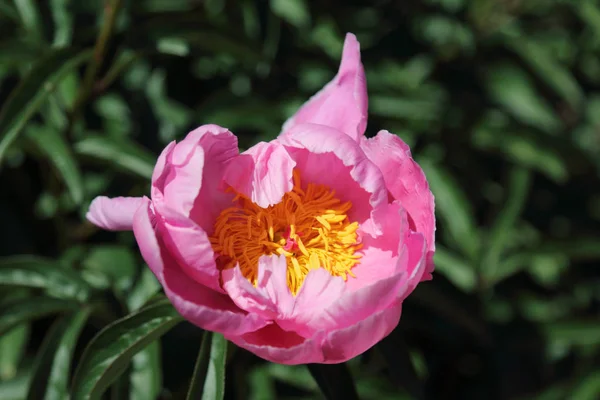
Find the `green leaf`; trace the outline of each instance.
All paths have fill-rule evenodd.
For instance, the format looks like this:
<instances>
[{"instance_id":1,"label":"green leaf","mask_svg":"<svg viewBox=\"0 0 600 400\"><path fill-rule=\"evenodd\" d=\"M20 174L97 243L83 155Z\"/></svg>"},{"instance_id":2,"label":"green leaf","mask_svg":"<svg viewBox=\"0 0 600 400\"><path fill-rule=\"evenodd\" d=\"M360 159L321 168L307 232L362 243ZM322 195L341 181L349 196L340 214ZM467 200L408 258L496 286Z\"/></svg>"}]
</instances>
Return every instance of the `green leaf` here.
<instances>
[{"instance_id":1,"label":"green leaf","mask_svg":"<svg viewBox=\"0 0 600 400\"><path fill-rule=\"evenodd\" d=\"M81 174L79 167L66 140L58 131L47 125L36 125L27 131L27 137L35 146L38 152L47 158L54 167L64 181L75 204L80 204L83 199L84 192Z\"/></svg>"},{"instance_id":2,"label":"green leaf","mask_svg":"<svg viewBox=\"0 0 600 400\"><path fill-rule=\"evenodd\" d=\"M22 324L13 328L0 337L0 381L12 379L16 376L18 366L24 353L29 338L30 330L30 324Z\"/></svg>"},{"instance_id":3,"label":"green leaf","mask_svg":"<svg viewBox=\"0 0 600 400\"><path fill-rule=\"evenodd\" d=\"M30 42L32 41L21 38L11 38L11 40L2 41L0 44L0 65L7 70L18 69L25 66L36 59L44 51L36 44Z\"/></svg>"},{"instance_id":4,"label":"green leaf","mask_svg":"<svg viewBox=\"0 0 600 400\"><path fill-rule=\"evenodd\" d=\"M578 236L563 240L547 241L541 244L536 251L551 255L554 254L562 254L574 260L596 260L600 258L600 237L588 236Z\"/></svg>"},{"instance_id":5,"label":"green leaf","mask_svg":"<svg viewBox=\"0 0 600 400\"><path fill-rule=\"evenodd\" d=\"M568 69L564 67L548 52L543 47L536 43L527 39L525 35L518 33L518 37L508 36L505 44L511 48L542 78L560 95L573 107L578 108L582 105L584 98L583 92L577 81Z\"/></svg>"},{"instance_id":6,"label":"green leaf","mask_svg":"<svg viewBox=\"0 0 600 400\"><path fill-rule=\"evenodd\" d=\"M359 399L358 398L353 378L346 364L343 363L339 364L308 364L308 369L327 400L332 400L342 399L347 400Z\"/></svg>"},{"instance_id":7,"label":"green leaf","mask_svg":"<svg viewBox=\"0 0 600 400\"><path fill-rule=\"evenodd\" d=\"M521 214L527 198L527 194L531 183L531 172L523 167L514 166L510 172L508 180L508 187L505 205L496 218L495 222L492 226L483 257L481 268L482 274L489 286L493 285L495 281L501 256L505 248L509 241L511 235L516 228L515 226Z\"/></svg>"},{"instance_id":8,"label":"green leaf","mask_svg":"<svg viewBox=\"0 0 600 400\"><path fill-rule=\"evenodd\" d=\"M290 24L299 28L307 26L310 22L310 14L308 8L308 4L303 0L271 0L270 3L271 11L276 15L282 18Z\"/></svg>"},{"instance_id":9,"label":"green leaf","mask_svg":"<svg viewBox=\"0 0 600 400\"><path fill-rule=\"evenodd\" d=\"M312 376L309 370L303 365L286 365L273 363L269 363L264 366L268 371L269 375L274 379L295 387L305 390L305 391L317 393L319 391L319 387Z\"/></svg>"},{"instance_id":10,"label":"green leaf","mask_svg":"<svg viewBox=\"0 0 600 400\"><path fill-rule=\"evenodd\" d=\"M227 341L221 334L204 331L202 342L187 396L187 400L193 400L197 399L208 400L221 400L224 398L225 384L225 367L226 359Z\"/></svg>"},{"instance_id":11,"label":"green leaf","mask_svg":"<svg viewBox=\"0 0 600 400\"><path fill-rule=\"evenodd\" d=\"M554 133L562 127L562 123L557 117L553 109L549 106L541 95L536 90L528 75L521 68L512 64L506 63L496 65L490 68L487 72L486 84L491 97L500 104L517 119L524 123L538 128L547 133Z\"/></svg>"},{"instance_id":12,"label":"green leaf","mask_svg":"<svg viewBox=\"0 0 600 400\"><path fill-rule=\"evenodd\" d=\"M411 359L410 351L399 329L394 329L390 334L379 343L376 347L385 360L390 370L392 381L412 395L414 399L424 399L424 393L422 383L417 374Z\"/></svg>"},{"instance_id":13,"label":"green leaf","mask_svg":"<svg viewBox=\"0 0 600 400\"><path fill-rule=\"evenodd\" d=\"M232 56L237 62L250 64L254 64L265 59L260 48L260 43L249 40L242 34L237 33L235 29L225 31L212 28L212 21L201 21L196 14L186 12L176 12L151 19L137 26L131 35L127 37L127 45L136 50L148 50L157 48L157 43L165 39L177 39L187 44L193 52L207 52Z\"/></svg>"},{"instance_id":14,"label":"green leaf","mask_svg":"<svg viewBox=\"0 0 600 400\"><path fill-rule=\"evenodd\" d=\"M60 400L68 398L68 386L73 355L78 338L90 314L91 309L86 307L69 315L64 316L53 325L45 338L41 348L38 352L27 398L29 400Z\"/></svg>"},{"instance_id":15,"label":"green leaf","mask_svg":"<svg viewBox=\"0 0 600 400\"><path fill-rule=\"evenodd\" d=\"M510 160L523 166L534 169L540 172L559 183L564 183L569 176L569 170L565 159L568 154L565 150L565 142L561 143L559 139L551 142L546 135L542 137L531 130L515 129L501 113L492 111L485 115L473 131L473 145L477 148L489 151L497 151Z\"/></svg>"},{"instance_id":16,"label":"green leaf","mask_svg":"<svg viewBox=\"0 0 600 400\"><path fill-rule=\"evenodd\" d=\"M579 380L578 384L571 390L570 398L574 400L593 400L597 399L600 395L600 370L596 370L583 378Z\"/></svg>"},{"instance_id":17,"label":"green leaf","mask_svg":"<svg viewBox=\"0 0 600 400\"><path fill-rule=\"evenodd\" d=\"M130 400L138 400L157 399L162 388L162 381L161 360L160 345L159 341L155 341L135 355L132 359L132 369L130 379Z\"/></svg>"},{"instance_id":18,"label":"green leaf","mask_svg":"<svg viewBox=\"0 0 600 400\"><path fill-rule=\"evenodd\" d=\"M78 274L71 270L63 267L53 260L32 256L15 256L0 259L0 286L14 286L36 288L44 289L51 296L63 298L72 298L83 302L89 295L89 286L80 278Z\"/></svg>"},{"instance_id":19,"label":"green leaf","mask_svg":"<svg viewBox=\"0 0 600 400\"><path fill-rule=\"evenodd\" d=\"M440 165L426 161L420 163L426 175L433 193L436 199L436 210L444 223L444 227L450 234L454 244L458 248L462 250L469 260L474 261L477 257L480 246L480 240L471 206L468 200L460 188L458 183L453 176Z\"/></svg>"},{"instance_id":20,"label":"green leaf","mask_svg":"<svg viewBox=\"0 0 600 400\"><path fill-rule=\"evenodd\" d=\"M249 400L277 400L277 395L275 385L267 367L263 366L261 367L256 367L249 371L248 375L249 395L248 393Z\"/></svg>"},{"instance_id":21,"label":"green leaf","mask_svg":"<svg viewBox=\"0 0 600 400\"><path fill-rule=\"evenodd\" d=\"M83 266L88 270L98 272L106 277L110 285L118 296L122 296L132 286L133 280L136 270L136 260L130 249L126 246L114 245L103 245L101 246L94 246L83 261Z\"/></svg>"},{"instance_id":22,"label":"green leaf","mask_svg":"<svg viewBox=\"0 0 600 400\"><path fill-rule=\"evenodd\" d=\"M43 27L42 20L35 1L31 0L14 0L15 5L19 14L23 25L26 31L28 32L39 41L43 41Z\"/></svg>"},{"instance_id":23,"label":"green leaf","mask_svg":"<svg viewBox=\"0 0 600 400\"><path fill-rule=\"evenodd\" d=\"M0 395L3 400L24 400L27 393L30 378L31 370L31 366L27 364L19 369L16 376L12 379L5 381L0 380Z\"/></svg>"},{"instance_id":24,"label":"green leaf","mask_svg":"<svg viewBox=\"0 0 600 400\"><path fill-rule=\"evenodd\" d=\"M100 399L105 390L126 370L133 356L183 320L167 300L161 300L139 311L114 322L105 328L93 338L85 350L74 377L72 393L73 400L79 400L88 399L93 400Z\"/></svg>"},{"instance_id":25,"label":"green leaf","mask_svg":"<svg viewBox=\"0 0 600 400\"><path fill-rule=\"evenodd\" d=\"M477 279L475 267L460 256L441 246L436 243L436 250L434 256L434 260L437 272L445 276L455 286L467 293L473 292Z\"/></svg>"},{"instance_id":26,"label":"green leaf","mask_svg":"<svg viewBox=\"0 0 600 400\"><path fill-rule=\"evenodd\" d=\"M58 82L69 72L76 68L90 57L91 52L87 50L82 52L71 49L60 49L51 51L37 62L22 81L11 93L0 113L0 165L8 147L9 147L13 142L29 120L39 109L50 93L54 91Z\"/></svg>"},{"instance_id":27,"label":"green leaf","mask_svg":"<svg viewBox=\"0 0 600 400\"><path fill-rule=\"evenodd\" d=\"M557 342L569 345L590 346L596 346L600 345L600 323L597 319L587 320L575 320L551 321L541 326L543 332L549 341Z\"/></svg>"},{"instance_id":28,"label":"green leaf","mask_svg":"<svg viewBox=\"0 0 600 400\"><path fill-rule=\"evenodd\" d=\"M79 304L72 301L47 297L33 297L28 299L11 302L0 307L0 336L12 328L24 322L43 317L47 315L73 310L79 308Z\"/></svg>"},{"instance_id":29,"label":"green leaf","mask_svg":"<svg viewBox=\"0 0 600 400\"><path fill-rule=\"evenodd\" d=\"M55 35L52 43L54 47L62 47L70 44L73 33L73 21L75 14L68 11L69 4L69 0L50 0L50 8L55 28Z\"/></svg>"},{"instance_id":30,"label":"green leaf","mask_svg":"<svg viewBox=\"0 0 600 400\"><path fill-rule=\"evenodd\" d=\"M153 296L158 293L161 287L158 281L147 265L143 269L138 279L130 292L127 300L127 304L130 311L135 311L141 307Z\"/></svg>"},{"instance_id":31,"label":"green leaf","mask_svg":"<svg viewBox=\"0 0 600 400\"><path fill-rule=\"evenodd\" d=\"M132 173L146 179L150 179L155 165L156 157L147 151L132 142L125 140L117 140L106 137L95 136L91 136L82 140L75 144L75 153L86 156L108 165L115 165L124 170Z\"/></svg>"},{"instance_id":32,"label":"green leaf","mask_svg":"<svg viewBox=\"0 0 600 400\"><path fill-rule=\"evenodd\" d=\"M0 0L0 17L12 19L12 20L16 21L20 20L17 12L14 6L14 2L11 0Z\"/></svg>"}]
</instances>

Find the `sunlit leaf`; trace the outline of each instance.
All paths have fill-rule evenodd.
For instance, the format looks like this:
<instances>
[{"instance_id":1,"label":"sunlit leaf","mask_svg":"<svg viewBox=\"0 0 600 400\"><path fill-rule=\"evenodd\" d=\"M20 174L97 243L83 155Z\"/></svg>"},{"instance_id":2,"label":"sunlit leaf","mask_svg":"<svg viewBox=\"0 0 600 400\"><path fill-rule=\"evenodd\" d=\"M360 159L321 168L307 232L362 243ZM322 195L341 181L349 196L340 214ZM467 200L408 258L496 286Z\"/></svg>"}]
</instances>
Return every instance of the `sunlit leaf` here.
<instances>
[{"instance_id":1,"label":"sunlit leaf","mask_svg":"<svg viewBox=\"0 0 600 400\"><path fill-rule=\"evenodd\" d=\"M220 334L206 331L203 335L201 346L194 370L187 396L187 400L201 399L204 400L223 400L225 391L225 368L227 344L227 340Z\"/></svg>"},{"instance_id":2,"label":"sunlit leaf","mask_svg":"<svg viewBox=\"0 0 600 400\"><path fill-rule=\"evenodd\" d=\"M157 398L162 388L162 379L160 342L155 341L133 356L132 361L132 368L130 378L130 400L140 400L153 399Z\"/></svg>"},{"instance_id":3,"label":"sunlit leaf","mask_svg":"<svg viewBox=\"0 0 600 400\"><path fill-rule=\"evenodd\" d=\"M53 41L53 46L58 47L62 47L70 44L73 33L73 23L74 15L68 11L69 0L50 0L50 8L56 29Z\"/></svg>"},{"instance_id":4,"label":"sunlit leaf","mask_svg":"<svg viewBox=\"0 0 600 400\"><path fill-rule=\"evenodd\" d=\"M271 0L270 5L272 12L291 24L297 27L303 27L310 23L310 15L307 3L303 0Z\"/></svg>"},{"instance_id":5,"label":"sunlit leaf","mask_svg":"<svg viewBox=\"0 0 600 400\"><path fill-rule=\"evenodd\" d=\"M29 120L39 109L49 94L55 90L57 84L64 76L89 58L91 51L81 51L70 49L60 49L52 51L38 61L19 85L13 91L0 112L0 164L6 151Z\"/></svg>"},{"instance_id":6,"label":"sunlit leaf","mask_svg":"<svg viewBox=\"0 0 600 400\"><path fill-rule=\"evenodd\" d=\"M156 278L149 268L145 267L131 290L128 297L127 302L130 311L135 311L141 307L153 296L158 293L161 287Z\"/></svg>"},{"instance_id":7,"label":"sunlit leaf","mask_svg":"<svg viewBox=\"0 0 600 400\"><path fill-rule=\"evenodd\" d=\"M133 356L183 320L167 300L160 300L107 326L88 344L76 371L73 382L72 395L73 400L100 399L105 390L120 377L128 366Z\"/></svg>"},{"instance_id":8,"label":"sunlit leaf","mask_svg":"<svg viewBox=\"0 0 600 400\"><path fill-rule=\"evenodd\" d=\"M24 353L30 334L30 324L22 324L13 328L0 337L0 381L14 378L16 375L18 366Z\"/></svg>"},{"instance_id":9,"label":"sunlit leaf","mask_svg":"<svg viewBox=\"0 0 600 400\"><path fill-rule=\"evenodd\" d=\"M153 171L156 158L146 151L133 143L126 141L125 139L118 141L105 137L95 136L90 136L75 144L75 151L76 153L99 161L108 165L115 165L124 170L146 179L150 179Z\"/></svg>"},{"instance_id":10,"label":"sunlit leaf","mask_svg":"<svg viewBox=\"0 0 600 400\"><path fill-rule=\"evenodd\" d=\"M68 387L71 370L71 364L75 347L80 333L91 311L88 306L76 312L64 316L55 323L46 335L43 345L38 352L36 361L27 399L32 400L38 399L43 400L61 400L68 397Z\"/></svg>"},{"instance_id":11,"label":"sunlit leaf","mask_svg":"<svg viewBox=\"0 0 600 400\"><path fill-rule=\"evenodd\" d=\"M78 274L66 268L59 265L55 261L39 257L31 256L15 256L0 259L0 285L25 287L45 289L48 294L56 297L69 298L73 298L82 301L86 299L89 294L89 286L82 280Z\"/></svg>"},{"instance_id":12,"label":"sunlit leaf","mask_svg":"<svg viewBox=\"0 0 600 400\"><path fill-rule=\"evenodd\" d=\"M115 292L120 296L131 287L136 269L136 261L131 251L126 246L111 245L97 246L92 247L83 262L84 269L97 272L105 276Z\"/></svg>"},{"instance_id":13,"label":"sunlit leaf","mask_svg":"<svg viewBox=\"0 0 600 400\"><path fill-rule=\"evenodd\" d=\"M11 302L0 307L0 336L19 324L49 315L74 310L81 306L77 303L72 301L47 297L33 297L25 299Z\"/></svg>"},{"instance_id":14,"label":"sunlit leaf","mask_svg":"<svg viewBox=\"0 0 600 400\"><path fill-rule=\"evenodd\" d=\"M27 138L35 145L37 152L41 154L50 161L68 188L72 199L75 204L80 204L83 199L84 189L80 170L78 165L65 138L61 134L51 127L47 125L43 126L37 125L27 131Z\"/></svg>"}]
</instances>

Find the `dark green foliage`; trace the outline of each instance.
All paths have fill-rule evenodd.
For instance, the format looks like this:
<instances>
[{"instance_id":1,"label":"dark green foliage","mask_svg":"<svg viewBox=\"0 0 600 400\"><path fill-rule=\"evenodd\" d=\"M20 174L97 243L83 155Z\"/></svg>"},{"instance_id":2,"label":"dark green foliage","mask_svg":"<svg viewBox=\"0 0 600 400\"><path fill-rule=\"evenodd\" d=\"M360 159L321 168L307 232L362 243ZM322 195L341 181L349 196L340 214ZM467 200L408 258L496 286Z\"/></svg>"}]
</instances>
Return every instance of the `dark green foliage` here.
<instances>
[{"instance_id":1,"label":"dark green foliage","mask_svg":"<svg viewBox=\"0 0 600 400\"><path fill-rule=\"evenodd\" d=\"M0 399L62 399L68 390L74 399L157 399L223 398L236 399L335 398L386 399L600 399L600 11L600 4L591 0L421 0L417 1L199 0L0 0L0 357ZM237 133L241 149L276 137L285 118L336 73L345 31L354 32L360 41L369 85L370 107L368 136L384 128L404 138L426 173L436 198L438 227L435 280L421 286L405 301L400 325L388 338L364 355L339 366L283 366L265 362L213 335L182 322L160 292L160 287L139 256L132 233L100 232L83 219L90 202L97 194L145 196L156 157L165 145L203 123L217 123Z\"/></svg>"}]
</instances>

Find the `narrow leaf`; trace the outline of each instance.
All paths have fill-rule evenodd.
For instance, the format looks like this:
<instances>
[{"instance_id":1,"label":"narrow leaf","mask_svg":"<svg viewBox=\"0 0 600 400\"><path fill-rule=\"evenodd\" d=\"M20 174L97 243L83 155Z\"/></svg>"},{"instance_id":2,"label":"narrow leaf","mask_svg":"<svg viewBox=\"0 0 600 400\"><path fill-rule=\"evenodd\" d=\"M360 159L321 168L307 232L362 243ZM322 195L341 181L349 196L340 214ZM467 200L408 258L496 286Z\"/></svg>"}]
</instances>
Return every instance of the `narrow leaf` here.
<instances>
[{"instance_id":1,"label":"narrow leaf","mask_svg":"<svg viewBox=\"0 0 600 400\"><path fill-rule=\"evenodd\" d=\"M69 45L71 42L73 31L73 21L75 14L69 11L69 0L50 0L50 8L55 28L55 33L53 41L53 46L58 47Z\"/></svg>"},{"instance_id":2,"label":"narrow leaf","mask_svg":"<svg viewBox=\"0 0 600 400\"><path fill-rule=\"evenodd\" d=\"M137 281L134 285L130 292L127 300L127 304L130 311L136 311L141 307L153 296L160 290L160 284L150 269L146 267L142 271Z\"/></svg>"},{"instance_id":3,"label":"narrow leaf","mask_svg":"<svg viewBox=\"0 0 600 400\"><path fill-rule=\"evenodd\" d=\"M130 379L130 400L136 400L157 399L162 387L161 354L159 341L155 341L137 354L132 359L132 367Z\"/></svg>"},{"instance_id":4,"label":"narrow leaf","mask_svg":"<svg viewBox=\"0 0 600 400\"><path fill-rule=\"evenodd\" d=\"M208 400L222 400L224 397L225 383L225 365L226 359L227 341L221 334L210 332L204 332L202 342L187 396L187 400L193 400L197 399Z\"/></svg>"},{"instance_id":5,"label":"narrow leaf","mask_svg":"<svg viewBox=\"0 0 600 400\"><path fill-rule=\"evenodd\" d=\"M90 313L90 308L86 307L76 312L63 317L56 322L46 336L42 347L38 353L29 389L27 400L33 400L39 399L46 400L59 400L68 398L68 386L74 349L81 331Z\"/></svg>"},{"instance_id":6,"label":"narrow leaf","mask_svg":"<svg viewBox=\"0 0 600 400\"><path fill-rule=\"evenodd\" d=\"M34 297L13 302L3 305L0 309L0 336L21 323L45 316L51 314L77 309L79 304L71 301L46 297Z\"/></svg>"},{"instance_id":7,"label":"narrow leaf","mask_svg":"<svg viewBox=\"0 0 600 400\"><path fill-rule=\"evenodd\" d=\"M486 82L491 97L500 104L517 119L524 123L538 128L547 133L554 133L561 128L561 121L556 117L555 113L543 97L539 95L530 78L522 69L515 65L506 63L497 65L491 68L487 72L488 76Z\"/></svg>"},{"instance_id":8,"label":"narrow leaf","mask_svg":"<svg viewBox=\"0 0 600 400\"><path fill-rule=\"evenodd\" d=\"M442 246L436 244L436 251L434 256L434 260L436 267L436 271L443 275L457 287L467 293L472 292L475 287L477 279L475 267L466 260Z\"/></svg>"},{"instance_id":9,"label":"narrow leaf","mask_svg":"<svg viewBox=\"0 0 600 400\"><path fill-rule=\"evenodd\" d=\"M542 79L560 95L575 108L579 108L585 98L582 90L577 81L568 69L562 65L553 57L551 53L537 43L527 39L527 36L518 32L518 39L512 35L508 37L505 43L508 47L512 48Z\"/></svg>"},{"instance_id":10,"label":"narrow leaf","mask_svg":"<svg viewBox=\"0 0 600 400\"><path fill-rule=\"evenodd\" d=\"M508 187L505 205L497 217L492 227L481 267L483 276L485 277L489 284L493 284L498 268L501 255L515 227L516 222L520 216L526 200L531 178L531 174L529 170L519 166L514 166L510 173L508 181Z\"/></svg>"},{"instance_id":11,"label":"narrow leaf","mask_svg":"<svg viewBox=\"0 0 600 400\"><path fill-rule=\"evenodd\" d=\"M83 302L89 295L89 286L80 278L78 274L71 270L63 267L53 260L32 256L15 256L0 259L0 286L15 286L45 289L49 295L56 297L76 299Z\"/></svg>"},{"instance_id":12,"label":"narrow leaf","mask_svg":"<svg viewBox=\"0 0 600 400\"><path fill-rule=\"evenodd\" d=\"M167 300L162 300L112 323L95 336L85 350L74 377L72 393L73 400L93 399L99 399L108 387L118 379L128 366L133 356L183 320Z\"/></svg>"},{"instance_id":13,"label":"narrow leaf","mask_svg":"<svg viewBox=\"0 0 600 400\"><path fill-rule=\"evenodd\" d=\"M26 31L27 31L38 40L42 42L43 36L43 26L41 17L35 1L31 0L14 0L14 3L20 16L23 25Z\"/></svg>"},{"instance_id":14,"label":"narrow leaf","mask_svg":"<svg viewBox=\"0 0 600 400\"><path fill-rule=\"evenodd\" d=\"M80 170L78 165L65 138L57 131L49 126L37 126L33 129L28 130L27 137L35 146L38 152L47 158L54 167L66 185L75 204L80 204L83 199L84 189Z\"/></svg>"},{"instance_id":15,"label":"narrow leaf","mask_svg":"<svg viewBox=\"0 0 600 400\"><path fill-rule=\"evenodd\" d=\"M353 378L346 364L342 363L340 364L308 364L308 369L320 388L326 399L331 400L336 400L340 399L349 400L358 399L358 397Z\"/></svg>"},{"instance_id":16,"label":"narrow leaf","mask_svg":"<svg viewBox=\"0 0 600 400\"><path fill-rule=\"evenodd\" d=\"M436 210L444 223L444 227L450 234L455 246L463 251L466 256L471 260L475 260L479 249L479 236L476 226L473 211L465 195L461 190L457 181L442 166L426 161L420 163L426 174L432 191L436 198Z\"/></svg>"},{"instance_id":17,"label":"narrow leaf","mask_svg":"<svg viewBox=\"0 0 600 400\"><path fill-rule=\"evenodd\" d=\"M39 109L50 93L55 90L56 85L64 76L90 57L91 51L78 52L72 49L60 49L51 51L37 62L18 86L14 89L0 113L0 164L7 149L11 145L28 121Z\"/></svg>"},{"instance_id":18,"label":"narrow leaf","mask_svg":"<svg viewBox=\"0 0 600 400\"><path fill-rule=\"evenodd\" d=\"M83 265L86 270L97 272L103 275L109 282L116 294L120 297L131 287L136 269L136 261L131 251L126 246L112 245L105 245L101 246L94 246L83 261Z\"/></svg>"},{"instance_id":19,"label":"narrow leaf","mask_svg":"<svg viewBox=\"0 0 600 400\"><path fill-rule=\"evenodd\" d=\"M29 338L30 328L30 324L22 324L15 327L0 337L0 381L12 379L17 374L17 368L22 357Z\"/></svg>"},{"instance_id":20,"label":"narrow leaf","mask_svg":"<svg viewBox=\"0 0 600 400\"><path fill-rule=\"evenodd\" d=\"M156 159L152 154L130 142L126 141L115 141L109 137L88 137L79 142L75 146L75 150L77 154L83 155L97 160L110 165L116 165L125 170L146 179L150 179L153 171Z\"/></svg>"}]
</instances>

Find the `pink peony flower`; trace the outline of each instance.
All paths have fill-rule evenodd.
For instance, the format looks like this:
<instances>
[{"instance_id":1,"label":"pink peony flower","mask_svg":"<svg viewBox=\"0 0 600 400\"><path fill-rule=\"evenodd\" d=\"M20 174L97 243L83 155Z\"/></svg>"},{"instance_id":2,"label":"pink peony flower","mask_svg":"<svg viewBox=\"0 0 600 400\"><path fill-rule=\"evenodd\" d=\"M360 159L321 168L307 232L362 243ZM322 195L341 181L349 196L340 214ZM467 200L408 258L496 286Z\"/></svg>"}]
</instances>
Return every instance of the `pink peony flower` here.
<instances>
[{"instance_id":1,"label":"pink peony flower","mask_svg":"<svg viewBox=\"0 0 600 400\"><path fill-rule=\"evenodd\" d=\"M399 321L402 303L420 281L431 279L435 232L434 201L423 172L411 157L409 147L395 135L383 130L370 140L364 136L367 120L366 80L355 35L347 34L338 75L286 122L278 138L268 143L261 142L239 155L236 137L227 129L214 125L200 126L179 143L171 142L158 158L152 178L151 198L95 198L86 217L100 228L112 230L133 230L143 256L181 316L202 328L222 333L228 340L268 360L286 364L343 362L369 349L393 330Z\"/></svg>"}]
</instances>

